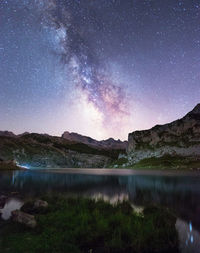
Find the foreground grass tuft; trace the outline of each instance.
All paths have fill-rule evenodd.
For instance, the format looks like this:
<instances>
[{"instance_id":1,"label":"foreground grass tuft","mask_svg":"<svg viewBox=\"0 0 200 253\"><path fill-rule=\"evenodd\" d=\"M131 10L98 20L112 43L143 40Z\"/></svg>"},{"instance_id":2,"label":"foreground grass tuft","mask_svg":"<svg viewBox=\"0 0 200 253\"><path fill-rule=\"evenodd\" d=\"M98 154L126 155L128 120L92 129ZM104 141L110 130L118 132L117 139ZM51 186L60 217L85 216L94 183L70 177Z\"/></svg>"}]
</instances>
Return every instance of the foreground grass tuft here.
<instances>
[{"instance_id":1,"label":"foreground grass tuft","mask_svg":"<svg viewBox=\"0 0 200 253\"><path fill-rule=\"evenodd\" d=\"M178 252L178 238L175 226L176 218L167 210L154 207L145 209L143 214L138 214L134 212L129 202L125 202L112 205L101 200L97 201L89 199L79 198L66 198L59 196L46 198L49 204L47 211L36 215L38 225L36 229L31 230L21 225L9 222L4 228L4 232L0 236L0 252L7 253L64 253L78 253L83 252L102 253L117 252L128 253L133 252L137 253L148 252Z\"/></svg>"}]
</instances>

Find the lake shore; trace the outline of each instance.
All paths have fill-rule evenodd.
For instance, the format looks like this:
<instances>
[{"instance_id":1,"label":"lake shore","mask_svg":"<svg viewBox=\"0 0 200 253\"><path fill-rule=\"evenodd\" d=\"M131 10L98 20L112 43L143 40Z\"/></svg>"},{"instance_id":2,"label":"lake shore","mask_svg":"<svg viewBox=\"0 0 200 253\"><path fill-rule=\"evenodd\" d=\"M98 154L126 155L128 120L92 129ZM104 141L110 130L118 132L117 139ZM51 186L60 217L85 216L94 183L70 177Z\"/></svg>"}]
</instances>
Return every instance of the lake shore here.
<instances>
[{"instance_id":1,"label":"lake shore","mask_svg":"<svg viewBox=\"0 0 200 253\"><path fill-rule=\"evenodd\" d=\"M0 193L8 198L7 208L13 206L17 201L22 202L29 200L39 199L48 200L43 197L50 195L55 196L63 195L70 198L72 197L91 198L94 200L102 199L111 203L115 204L124 200L129 201L135 210L143 208L153 204L157 206L162 206L171 210L180 219L186 222L187 228L183 230L186 235L190 228L189 224L198 231L200 226L199 215L199 173L194 171L190 172L186 171L162 171L136 170L138 171L123 169L88 169L60 168L58 169L52 168L46 169L37 169L21 171L2 171L0 177ZM198 240L195 236L195 245ZM182 240L186 249L185 240ZM193 247L190 244L187 248Z\"/></svg>"},{"instance_id":2,"label":"lake shore","mask_svg":"<svg viewBox=\"0 0 200 253\"><path fill-rule=\"evenodd\" d=\"M161 170L155 169L157 170L149 169L127 169L121 168L123 169L117 168L118 169L104 168L101 169L97 168L52 168L50 169L46 168L42 168L40 169L35 169L35 171L40 172L44 172L70 174L88 174L94 175L92 174L99 175L125 175L123 176L132 175L156 175L161 176L159 175L170 176L192 176L197 175L195 176L200 176L200 171L192 170L180 170L182 171L176 170L165 170L159 169ZM34 171L34 169L31 170Z\"/></svg>"}]
</instances>

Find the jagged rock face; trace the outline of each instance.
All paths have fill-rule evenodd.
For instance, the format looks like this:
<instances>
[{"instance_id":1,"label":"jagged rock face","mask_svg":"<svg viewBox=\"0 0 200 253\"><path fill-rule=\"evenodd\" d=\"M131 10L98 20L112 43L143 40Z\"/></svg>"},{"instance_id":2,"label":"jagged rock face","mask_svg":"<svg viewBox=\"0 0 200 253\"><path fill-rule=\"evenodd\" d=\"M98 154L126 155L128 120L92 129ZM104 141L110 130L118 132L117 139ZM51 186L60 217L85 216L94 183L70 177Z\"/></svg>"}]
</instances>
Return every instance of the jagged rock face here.
<instances>
[{"instance_id":1,"label":"jagged rock face","mask_svg":"<svg viewBox=\"0 0 200 253\"><path fill-rule=\"evenodd\" d=\"M137 162L145 158L156 157L160 157L164 155L169 155L192 156L200 156L200 103L195 108L184 117L171 123L163 125L158 125L149 130L140 131L136 131L129 134L127 152L129 161Z\"/></svg>"},{"instance_id":2,"label":"jagged rock face","mask_svg":"<svg viewBox=\"0 0 200 253\"><path fill-rule=\"evenodd\" d=\"M97 148L110 149L126 149L127 145L127 141L114 140L113 138L110 138L106 140L98 141L89 137L85 136L75 133L71 133L67 131L63 133L62 138L67 139L65 140L73 141L86 144L87 145L92 146Z\"/></svg>"}]
</instances>

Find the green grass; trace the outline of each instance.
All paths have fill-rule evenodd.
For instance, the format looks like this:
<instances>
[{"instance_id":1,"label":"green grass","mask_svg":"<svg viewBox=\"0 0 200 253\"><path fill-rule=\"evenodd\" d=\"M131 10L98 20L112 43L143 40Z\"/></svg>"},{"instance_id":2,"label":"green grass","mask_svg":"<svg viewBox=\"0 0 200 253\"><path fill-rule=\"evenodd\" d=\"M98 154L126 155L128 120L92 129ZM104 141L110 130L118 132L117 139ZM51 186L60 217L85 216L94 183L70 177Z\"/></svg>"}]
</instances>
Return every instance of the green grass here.
<instances>
[{"instance_id":1,"label":"green grass","mask_svg":"<svg viewBox=\"0 0 200 253\"><path fill-rule=\"evenodd\" d=\"M128 165L124 167L123 164L127 164L129 159L125 158L121 158L111 163L109 167L112 168L117 164L117 168L122 168L143 169L169 169L167 170L173 169L184 170L193 169L195 170L200 169L200 159L199 159L195 157L188 157L176 156L164 155L166 156L159 157L155 157L147 158L143 159L138 162L131 165Z\"/></svg>"},{"instance_id":2,"label":"green grass","mask_svg":"<svg viewBox=\"0 0 200 253\"><path fill-rule=\"evenodd\" d=\"M36 217L38 224L37 228L33 230L27 228L21 225L9 222L4 228L4 232L0 236L0 252L7 253L70 253L90 252L105 253L113 252L128 253L132 252L136 253L171 252L178 252L178 237L175 228L176 218L167 210L156 207L145 209L143 214L138 214L133 211L129 202L125 202L112 205L101 200L97 201L80 198L67 198L55 196L46 199L49 203L49 207L45 213L37 214Z\"/></svg>"},{"instance_id":3,"label":"green grass","mask_svg":"<svg viewBox=\"0 0 200 253\"><path fill-rule=\"evenodd\" d=\"M156 157L147 158L140 161L129 167L136 169L188 169L195 168L193 169L200 168L200 160L191 157L171 156L166 156L168 155L161 157L158 158Z\"/></svg>"}]
</instances>

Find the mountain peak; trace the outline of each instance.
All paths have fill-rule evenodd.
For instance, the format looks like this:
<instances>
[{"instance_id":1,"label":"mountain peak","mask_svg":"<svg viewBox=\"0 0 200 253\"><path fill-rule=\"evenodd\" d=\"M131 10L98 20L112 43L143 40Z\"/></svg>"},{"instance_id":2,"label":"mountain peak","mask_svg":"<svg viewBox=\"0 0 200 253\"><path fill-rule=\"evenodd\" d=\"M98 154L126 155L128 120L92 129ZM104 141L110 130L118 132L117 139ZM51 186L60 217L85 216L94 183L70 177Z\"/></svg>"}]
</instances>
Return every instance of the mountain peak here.
<instances>
[{"instance_id":1,"label":"mountain peak","mask_svg":"<svg viewBox=\"0 0 200 253\"><path fill-rule=\"evenodd\" d=\"M200 103L198 103L194 108L192 111L193 113L197 113L200 114Z\"/></svg>"},{"instance_id":2,"label":"mountain peak","mask_svg":"<svg viewBox=\"0 0 200 253\"><path fill-rule=\"evenodd\" d=\"M188 113L189 115L194 114L200 114L200 103L198 103L194 108L193 110Z\"/></svg>"},{"instance_id":3,"label":"mountain peak","mask_svg":"<svg viewBox=\"0 0 200 253\"><path fill-rule=\"evenodd\" d=\"M0 131L0 136L9 137L15 137L16 136L13 132L9 131Z\"/></svg>"}]
</instances>

